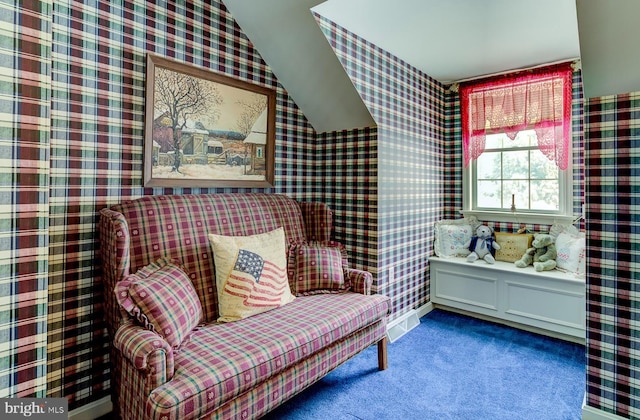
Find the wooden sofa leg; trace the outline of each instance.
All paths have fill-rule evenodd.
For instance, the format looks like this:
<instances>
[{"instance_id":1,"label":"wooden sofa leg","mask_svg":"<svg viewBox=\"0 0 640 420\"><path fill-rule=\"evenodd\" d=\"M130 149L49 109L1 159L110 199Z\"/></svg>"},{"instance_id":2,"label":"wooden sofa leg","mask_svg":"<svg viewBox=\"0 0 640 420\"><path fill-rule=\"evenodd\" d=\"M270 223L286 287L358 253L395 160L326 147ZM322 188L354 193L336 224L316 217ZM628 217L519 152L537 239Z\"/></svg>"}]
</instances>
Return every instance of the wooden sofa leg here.
<instances>
[{"instance_id":1,"label":"wooden sofa leg","mask_svg":"<svg viewBox=\"0 0 640 420\"><path fill-rule=\"evenodd\" d=\"M382 339L377 343L378 347L378 366L379 370L385 370L388 368L387 351L387 337L385 337Z\"/></svg>"}]
</instances>

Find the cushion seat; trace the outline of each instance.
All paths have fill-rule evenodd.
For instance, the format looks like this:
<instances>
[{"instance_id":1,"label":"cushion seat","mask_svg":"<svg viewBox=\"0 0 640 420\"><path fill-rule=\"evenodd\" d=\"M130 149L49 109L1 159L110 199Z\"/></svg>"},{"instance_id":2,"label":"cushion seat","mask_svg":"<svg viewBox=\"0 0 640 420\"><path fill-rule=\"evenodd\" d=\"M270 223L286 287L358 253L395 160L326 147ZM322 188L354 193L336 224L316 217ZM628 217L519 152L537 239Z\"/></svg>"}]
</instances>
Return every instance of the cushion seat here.
<instances>
[{"instance_id":1,"label":"cushion seat","mask_svg":"<svg viewBox=\"0 0 640 420\"><path fill-rule=\"evenodd\" d=\"M308 357L358 330L384 318L390 311L389 299L384 296L368 296L348 292L333 296L330 308L322 295L302 296L275 311L270 311L230 323L213 323L197 328L175 353L175 373L173 379L152 391L149 402L155 412L175 413L177 406L181 406L181 417L188 418L201 416L248 390L289 366Z\"/></svg>"}]
</instances>

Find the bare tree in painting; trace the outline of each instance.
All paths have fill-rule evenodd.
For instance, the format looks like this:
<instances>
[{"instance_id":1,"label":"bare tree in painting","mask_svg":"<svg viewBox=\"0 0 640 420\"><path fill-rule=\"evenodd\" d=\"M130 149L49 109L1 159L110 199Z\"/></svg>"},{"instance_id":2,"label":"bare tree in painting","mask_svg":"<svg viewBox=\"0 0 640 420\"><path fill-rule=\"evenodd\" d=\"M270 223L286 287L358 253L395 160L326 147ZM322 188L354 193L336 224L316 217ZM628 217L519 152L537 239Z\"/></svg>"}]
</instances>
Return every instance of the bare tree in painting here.
<instances>
[{"instance_id":1,"label":"bare tree in painting","mask_svg":"<svg viewBox=\"0 0 640 420\"><path fill-rule=\"evenodd\" d=\"M161 67L156 67L154 109L159 114L163 114L170 122L173 135L174 162L172 170L178 172L181 162L181 130L185 128L188 121L201 116L211 117L218 115L220 111L216 107L222 104L223 98L214 83L181 73L172 71Z\"/></svg>"},{"instance_id":2,"label":"bare tree in painting","mask_svg":"<svg viewBox=\"0 0 640 420\"><path fill-rule=\"evenodd\" d=\"M249 135L254 124L257 119L267 106L266 97L257 94L253 100L241 101L235 102L243 108L243 109L236 122L236 128L238 132L242 133L245 138ZM247 145L245 142L244 153L244 174L246 174L246 163L249 152L248 153Z\"/></svg>"},{"instance_id":3,"label":"bare tree in painting","mask_svg":"<svg viewBox=\"0 0 640 420\"><path fill-rule=\"evenodd\" d=\"M266 97L262 95L257 95L252 101L237 101L236 103L240 105L243 109L242 113L238 117L236 124L236 129L246 137L250 132L253 125L257 119L267 106Z\"/></svg>"}]
</instances>

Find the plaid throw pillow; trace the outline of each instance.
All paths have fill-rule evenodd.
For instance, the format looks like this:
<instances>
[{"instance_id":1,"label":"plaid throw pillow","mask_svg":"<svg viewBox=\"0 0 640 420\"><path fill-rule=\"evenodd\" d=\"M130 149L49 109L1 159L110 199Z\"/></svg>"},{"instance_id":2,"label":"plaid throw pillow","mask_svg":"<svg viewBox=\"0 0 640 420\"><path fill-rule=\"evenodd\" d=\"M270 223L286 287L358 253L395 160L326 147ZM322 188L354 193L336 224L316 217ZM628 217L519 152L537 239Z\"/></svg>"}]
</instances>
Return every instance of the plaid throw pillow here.
<instances>
[{"instance_id":1,"label":"plaid throw pillow","mask_svg":"<svg viewBox=\"0 0 640 420\"><path fill-rule=\"evenodd\" d=\"M318 243L304 244L295 244L290 246L288 261L288 273L293 293L299 296L323 293L340 293L350 289L350 284L345 280L344 269L349 266L345 251L341 244L331 242L327 244Z\"/></svg>"},{"instance_id":2,"label":"plaid throw pillow","mask_svg":"<svg viewBox=\"0 0 640 420\"><path fill-rule=\"evenodd\" d=\"M213 248L219 308L219 322L229 322L238 320L282 306L294 300L294 296L291 294L286 271L286 257L285 236L283 228L279 228L267 233L248 236L229 236L209 234L209 238Z\"/></svg>"},{"instance_id":3,"label":"plaid throw pillow","mask_svg":"<svg viewBox=\"0 0 640 420\"><path fill-rule=\"evenodd\" d=\"M200 322L202 318L202 307L191 281L186 272L174 261L166 259L161 259L156 262L146 266L116 284L115 289L116 298L120 306L144 327L159 334L174 348L179 347L186 337Z\"/></svg>"}]
</instances>

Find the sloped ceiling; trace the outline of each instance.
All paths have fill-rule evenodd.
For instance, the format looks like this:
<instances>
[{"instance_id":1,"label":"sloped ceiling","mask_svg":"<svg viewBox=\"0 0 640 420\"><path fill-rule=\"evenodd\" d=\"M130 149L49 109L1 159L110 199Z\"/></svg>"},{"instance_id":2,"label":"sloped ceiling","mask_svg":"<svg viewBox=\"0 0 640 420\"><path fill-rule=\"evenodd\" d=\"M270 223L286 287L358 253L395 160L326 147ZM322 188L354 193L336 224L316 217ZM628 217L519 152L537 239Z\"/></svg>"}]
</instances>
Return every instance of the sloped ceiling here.
<instances>
[{"instance_id":1,"label":"sloped ceiling","mask_svg":"<svg viewBox=\"0 0 640 420\"><path fill-rule=\"evenodd\" d=\"M322 0L223 0L228 9L269 66L317 132L325 132L375 126L375 123L345 71L316 22L310 10Z\"/></svg>"},{"instance_id":2,"label":"sloped ceiling","mask_svg":"<svg viewBox=\"0 0 640 420\"><path fill-rule=\"evenodd\" d=\"M582 54L583 86L585 98L595 97L640 91L640 33L637 29L640 15L640 0L577 0L577 11L580 34L580 47Z\"/></svg>"},{"instance_id":3,"label":"sloped ceiling","mask_svg":"<svg viewBox=\"0 0 640 420\"><path fill-rule=\"evenodd\" d=\"M589 97L640 91L640 31L634 31L640 11L640 0L396 0L264 0L259 2L247 0L223 0L237 21L313 126L318 132L349 129L375 125L370 115L316 23L310 9L346 28L398 57L445 84L456 81L556 62L582 58L584 96Z\"/></svg>"}]
</instances>

